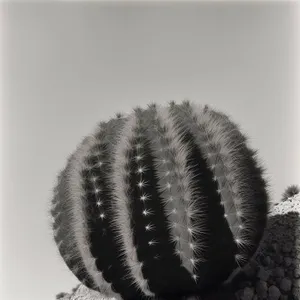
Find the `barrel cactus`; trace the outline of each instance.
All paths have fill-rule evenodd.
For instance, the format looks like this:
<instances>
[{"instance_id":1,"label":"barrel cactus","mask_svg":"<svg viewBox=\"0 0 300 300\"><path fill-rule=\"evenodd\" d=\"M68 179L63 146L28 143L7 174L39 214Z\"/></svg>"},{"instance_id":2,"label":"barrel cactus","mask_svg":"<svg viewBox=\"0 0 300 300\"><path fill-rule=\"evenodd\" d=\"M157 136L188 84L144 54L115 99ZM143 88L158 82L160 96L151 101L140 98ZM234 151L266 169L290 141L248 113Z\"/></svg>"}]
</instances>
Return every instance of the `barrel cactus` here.
<instances>
[{"instance_id":1,"label":"barrel cactus","mask_svg":"<svg viewBox=\"0 0 300 300\"><path fill-rule=\"evenodd\" d=\"M64 169L60 172L51 204L54 238L63 259L75 276L88 287L114 299L178 299L213 288L225 282L237 270L243 267L257 250L266 225L269 206L269 200L264 170L257 158L257 153L247 145L247 139L238 126L226 115L211 108L185 101L179 104L173 102L165 106L152 104L145 108L137 108L127 115L118 114L115 118L98 124L93 132L82 140L78 147L69 158Z\"/></svg>"}]
</instances>

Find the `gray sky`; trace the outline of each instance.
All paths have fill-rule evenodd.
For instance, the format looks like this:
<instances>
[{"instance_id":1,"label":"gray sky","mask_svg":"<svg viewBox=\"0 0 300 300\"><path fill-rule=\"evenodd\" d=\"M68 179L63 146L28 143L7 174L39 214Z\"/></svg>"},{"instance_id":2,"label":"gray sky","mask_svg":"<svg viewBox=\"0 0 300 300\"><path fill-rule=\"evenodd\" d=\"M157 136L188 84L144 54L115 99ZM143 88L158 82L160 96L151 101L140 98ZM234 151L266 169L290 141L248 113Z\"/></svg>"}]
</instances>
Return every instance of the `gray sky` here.
<instances>
[{"instance_id":1,"label":"gray sky","mask_svg":"<svg viewBox=\"0 0 300 300\"><path fill-rule=\"evenodd\" d=\"M47 213L57 172L63 167L67 156L76 146L83 136L91 131L96 123L102 119L106 120L118 111L127 111L137 104L145 105L152 101L163 103L172 100L180 101L186 98L201 103L208 103L231 115L251 138L251 145L258 149L271 179L273 200L278 199L287 185L300 182L300 154L299 131L299 99L297 104L295 89L295 56L296 50L295 3L268 3L236 4L228 3L150 5L83 3L15 4L5 5L3 24L4 93L2 127L4 140L1 146L4 155L2 175L3 197L1 222L2 234L1 246L4 280L3 300L52 300L58 292L68 291L78 283L59 256L51 235Z\"/></svg>"}]
</instances>

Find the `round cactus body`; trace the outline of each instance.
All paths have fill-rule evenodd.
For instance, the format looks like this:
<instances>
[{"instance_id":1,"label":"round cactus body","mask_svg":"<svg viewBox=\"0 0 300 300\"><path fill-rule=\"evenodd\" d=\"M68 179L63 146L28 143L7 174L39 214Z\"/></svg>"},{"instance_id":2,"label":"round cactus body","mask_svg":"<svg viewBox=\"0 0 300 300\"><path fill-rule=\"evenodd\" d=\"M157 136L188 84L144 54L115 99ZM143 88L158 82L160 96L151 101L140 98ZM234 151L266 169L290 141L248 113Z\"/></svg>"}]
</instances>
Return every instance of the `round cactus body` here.
<instances>
[{"instance_id":1,"label":"round cactus body","mask_svg":"<svg viewBox=\"0 0 300 300\"><path fill-rule=\"evenodd\" d=\"M255 151L248 147L246 138L241 132L238 126L225 115L212 109L187 102L180 104L173 103L165 107L152 104L146 109L137 108L131 113L99 124L93 133L86 137L70 157L64 170L59 175L52 204L54 238L63 259L77 278L87 286L115 299L146 299L158 297L165 299L173 299L195 294L218 285L227 280L234 271L244 266L257 250L265 228L269 206L267 189L262 167L258 164Z\"/></svg>"}]
</instances>

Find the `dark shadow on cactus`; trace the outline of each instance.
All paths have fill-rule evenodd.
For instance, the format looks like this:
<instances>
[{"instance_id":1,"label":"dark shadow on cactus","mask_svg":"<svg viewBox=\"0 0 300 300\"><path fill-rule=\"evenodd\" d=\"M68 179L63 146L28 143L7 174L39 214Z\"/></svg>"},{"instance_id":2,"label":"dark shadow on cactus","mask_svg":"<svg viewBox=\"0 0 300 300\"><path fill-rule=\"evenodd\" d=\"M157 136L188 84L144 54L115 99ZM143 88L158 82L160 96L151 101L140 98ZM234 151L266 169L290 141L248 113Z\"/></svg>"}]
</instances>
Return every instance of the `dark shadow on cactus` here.
<instances>
[{"instance_id":1,"label":"dark shadow on cactus","mask_svg":"<svg viewBox=\"0 0 300 300\"><path fill-rule=\"evenodd\" d=\"M198 295L191 296L186 300L236 300L243 299L243 292L245 287L253 288L254 292L253 297L255 296L259 299L264 299L268 297L268 290L264 296L259 292L254 289L258 281L258 273L260 268L263 267L268 272L270 272L270 277L267 283L267 288L274 284L279 290L280 286L280 283L276 282L275 274L271 275L275 268L281 268L285 269L284 262L284 257L290 257L290 253L295 253L299 256L300 251L297 247L296 237L299 235L299 221L300 215L296 212L290 212L283 215L270 216L265 236L256 254L251 260L244 270L243 270L225 287L221 287L215 290L206 291ZM281 294L286 296L288 300L300 300L300 292L299 279L296 279L295 276L285 274L285 277L292 281L292 286L291 290ZM290 262L290 266L298 265L299 258L295 256L293 260ZM266 260L272 261L267 267L266 265ZM300 278L300 266L297 272ZM292 239L295 242L291 245ZM291 268L289 272L291 273Z\"/></svg>"},{"instance_id":2,"label":"dark shadow on cactus","mask_svg":"<svg viewBox=\"0 0 300 300\"><path fill-rule=\"evenodd\" d=\"M268 287L274 284L279 288L279 284L275 280L275 275L272 277L272 272L277 267L282 267L284 258L280 263L282 255L289 256L286 251L290 253L299 253L299 249L297 249L296 242L293 243L291 248L287 250L287 244L290 244L292 239L296 237L299 230L299 214L295 212L289 212L288 214L271 216L269 222L266 232L266 234L257 253L250 262L248 266L237 276L234 279L228 287L228 292L224 291L227 298L225 299L243 299L239 297L243 296L243 290L246 286L255 288L258 281L257 276L260 268L262 267L271 274L267 284ZM292 276L287 277L292 281L292 286L295 287L294 292L292 289L284 295L287 295L289 300L299 300L300 294L300 289L296 290L296 285L297 279ZM222 290L218 293L205 296L200 299L207 300L213 299L217 300L222 299ZM295 257L291 263L291 265L297 265L297 258ZM267 256L272 263L268 266L266 266L266 260ZM254 295L263 298L263 295L259 295L259 292L256 291Z\"/></svg>"}]
</instances>

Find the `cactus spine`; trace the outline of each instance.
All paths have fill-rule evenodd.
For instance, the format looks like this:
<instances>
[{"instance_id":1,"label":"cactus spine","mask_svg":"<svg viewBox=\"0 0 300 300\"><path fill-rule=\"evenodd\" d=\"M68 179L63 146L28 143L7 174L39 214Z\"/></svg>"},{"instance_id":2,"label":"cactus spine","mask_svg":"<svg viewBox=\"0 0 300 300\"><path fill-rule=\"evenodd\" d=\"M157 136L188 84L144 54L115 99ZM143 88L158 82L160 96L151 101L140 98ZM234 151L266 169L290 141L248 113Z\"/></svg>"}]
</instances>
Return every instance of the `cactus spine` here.
<instances>
[{"instance_id":1,"label":"cactus spine","mask_svg":"<svg viewBox=\"0 0 300 300\"><path fill-rule=\"evenodd\" d=\"M263 177L264 171L257 161L256 152L248 147L246 138L228 116L207 107L198 106L188 102L163 107L154 104L145 109L138 108L126 116L119 115L107 122L100 123L92 134L85 138L69 159L65 168L59 176L52 203L54 239L65 262L78 279L89 287L116 299L142 299L161 297L168 299L195 294L226 280L233 271L244 266L256 251L264 231L269 205L266 181Z\"/></svg>"}]
</instances>

